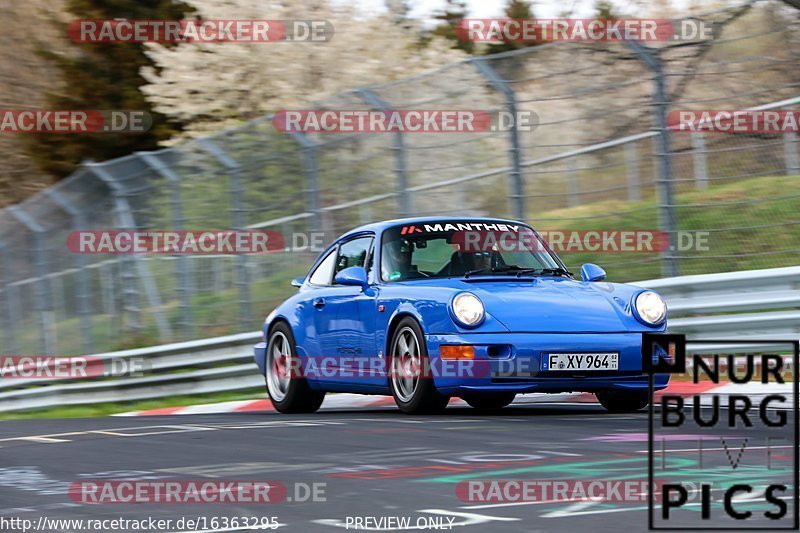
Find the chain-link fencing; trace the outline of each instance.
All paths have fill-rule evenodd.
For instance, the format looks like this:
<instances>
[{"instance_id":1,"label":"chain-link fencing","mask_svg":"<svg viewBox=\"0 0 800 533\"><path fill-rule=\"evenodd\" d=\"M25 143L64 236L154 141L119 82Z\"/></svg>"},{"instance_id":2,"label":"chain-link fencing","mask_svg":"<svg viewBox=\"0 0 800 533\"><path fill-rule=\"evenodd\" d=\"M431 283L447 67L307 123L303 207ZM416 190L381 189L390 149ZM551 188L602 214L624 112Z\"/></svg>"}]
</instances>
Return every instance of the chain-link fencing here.
<instances>
[{"instance_id":1,"label":"chain-link fencing","mask_svg":"<svg viewBox=\"0 0 800 533\"><path fill-rule=\"evenodd\" d=\"M799 259L800 147L796 134L683 133L669 130L665 114L680 109L790 109L800 104L800 21L798 10L780 1L757 1L702 16L720 27L713 39L674 43L553 43L490 56L477 57L415 77L354 90L314 104L313 109L474 109L539 117L535 129L495 128L473 133L281 133L269 117L156 152L135 154L102 163L87 162L69 178L13 207L0 211L0 328L5 353L89 353L256 329L270 309L293 290L287 281L304 273L317 253L290 245L291 251L254 255L93 255L70 253L66 243L71 230L144 230L270 229L292 238L322 231L327 242L358 224L397 217L421 215L483 215L523 219L539 230L657 230L666 232L670 244L659 252L605 253L567 249L561 257L574 272L587 260L604 266L612 281L793 265ZM681 241L705 231L704 246Z\"/></svg>"}]
</instances>

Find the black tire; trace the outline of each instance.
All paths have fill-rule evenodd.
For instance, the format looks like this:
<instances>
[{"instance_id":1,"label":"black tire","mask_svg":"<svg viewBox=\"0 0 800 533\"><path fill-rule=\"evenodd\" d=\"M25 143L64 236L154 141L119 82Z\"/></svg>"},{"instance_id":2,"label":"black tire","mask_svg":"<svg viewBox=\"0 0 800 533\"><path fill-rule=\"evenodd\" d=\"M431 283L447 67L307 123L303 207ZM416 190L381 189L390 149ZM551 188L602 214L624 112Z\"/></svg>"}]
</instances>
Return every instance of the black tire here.
<instances>
[{"instance_id":1,"label":"black tire","mask_svg":"<svg viewBox=\"0 0 800 533\"><path fill-rule=\"evenodd\" d=\"M446 408L449 398L440 394L436 388L431 374L427 350L424 340L424 335L418 323L413 319L408 317L402 319L397 326L393 334L387 359L389 376L389 386L395 401L400 410L408 414L425 414L441 412ZM415 356L418 361L416 368L418 372L416 378L412 377L413 373L397 372L405 368L410 368L406 365ZM413 338L414 346L410 345Z\"/></svg>"},{"instance_id":2,"label":"black tire","mask_svg":"<svg viewBox=\"0 0 800 533\"><path fill-rule=\"evenodd\" d=\"M291 369L299 367L290 363L289 358L297 358L295 341L290 327L284 322L278 322L270 331L269 340L267 348L265 381L268 395L273 405L278 412L290 414L312 413L317 411L324 400L325 392L316 391L310 388L305 378L292 375ZM283 359L283 375L279 373L280 362L275 359L280 355Z\"/></svg>"},{"instance_id":3,"label":"black tire","mask_svg":"<svg viewBox=\"0 0 800 533\"><path fill-rule=\"evenodd\" d=\"M476 409L487 411L499 410L511 404L516 396L516 393L485 393L483 394L466 396L462 398L467 404Z\"/></svg>"},{"instance_id":4,"label":"black tire","mask_svg":"<svg viewBox=\"0 0 800 533\"><path fill-rule=\"evenodd\" d=\"M612 413L632 413L640 410L647 406L649 402L649 391L624 391L606 390L595 393L598 400L603 407L608 411Z\"/></svg>"}]
</instances>

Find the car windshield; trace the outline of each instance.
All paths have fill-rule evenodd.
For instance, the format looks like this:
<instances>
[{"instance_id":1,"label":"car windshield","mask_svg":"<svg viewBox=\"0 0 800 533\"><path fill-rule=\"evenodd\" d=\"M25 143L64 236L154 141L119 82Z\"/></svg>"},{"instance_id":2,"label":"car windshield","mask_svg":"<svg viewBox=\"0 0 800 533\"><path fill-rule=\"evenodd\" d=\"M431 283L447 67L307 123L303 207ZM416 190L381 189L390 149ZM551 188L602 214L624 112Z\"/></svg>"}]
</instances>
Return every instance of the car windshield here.
<instances>
[{"instance_id":1,"label":"car windshield","mask_svg":"<svg viewBox=\"0 0 800 533\"><path fill-rule=\"evenodd\" d=\"M409 224L393 227L383 232L381 256L381 277L383 281L398 281L412 279L483 276L500 274L521 276L545 274L550 275L567 274L531 228L520 224L490 221L456 221Z\"/></svg>"}]
</instances>

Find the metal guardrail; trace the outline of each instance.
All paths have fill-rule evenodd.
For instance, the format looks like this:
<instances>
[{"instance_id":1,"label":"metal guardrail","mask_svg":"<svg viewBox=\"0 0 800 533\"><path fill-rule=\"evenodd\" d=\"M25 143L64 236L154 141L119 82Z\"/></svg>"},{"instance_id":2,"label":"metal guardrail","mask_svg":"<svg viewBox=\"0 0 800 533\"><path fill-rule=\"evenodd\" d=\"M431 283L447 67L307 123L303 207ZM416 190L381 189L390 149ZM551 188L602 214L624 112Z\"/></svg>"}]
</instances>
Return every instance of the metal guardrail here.
<instances>
[{"instance_id":1,"label":"metal guardrail","mask_svg":"<svg viewBox=\"0 0 800 533\"><path fill-rule=\"evenodd\" d=\"M152 399L168 396L193 395L257 388L265 385L252 359L252 345L261 339L261 332L254 332L94 355L91 357L106 361L123 359L127 361L142 359L146 362L144 375L137 377L70 379L0 379L0 412L46 408L50 407Z\"/></svg>"},{"instance_id":2,"label":"metal guardrail","mask_svg":"<svg viewBox=\"0 0 800 533\"><path fill-rule=\"evenodd\" d=\"M637 282L635 284L655 290L667 300L670 315L669 330L685 334L690 338L737 340L797 340L800 336L800 267L781 268L743 271L720 274L693 275ZM705 346L694 351L709 352L742 348L733 345L721 344ZM781 348L773 343L748 345L749 351Z\"/></svg>"},{"instance_id":3,"label":"metal guardrail","mask_svg":"<svg viewBox=\"0 0 800 533\"><path fill-rule=\"evenodd\" d=\"M266 228L289 238L322 232L326 241L360 224L409 215L492 215L521 219L542 230L594 229L615 231L631 215L658 212L646 229L661 229L673 240L692 228L713 232L712 245L608 257L605 266L625 273L625 280L670 276L677 266L691 273L791 265L800 250L785 233L800 226L790 177L800 175L800 139L795 133L747 135L699 131L673 132L664 122L664 111L715 109L794 109L800 102L796 64L800 40L798 11L785 0L739 0L698 17L715 27L714 38L648 44L649 50L621 42L603 44L554 42L492 55L474 56L414 76L345 90L319 101L298 103L299 108L321 110L477 109L499 118L530 119L536 127L511 127L505 119L484 131L425 134L402 132L372 135L365 132L285 133L275 128L268 116L152 152L136 152L108 161L83 163L70 177L0 213L0 338L6 353L94 353L112 350L120 338L154 338L160 344L197 338L211 324L220 335L258 328L255 310L272 297L257 290L295 267L298 251L267 256L106 255L74 253L64 244L70 232L90 229L139 231ZM741 248L737 261L727 254L745 236L761 245ZM583 262L582 252L564 254L569 267ZM760 206L770 216L762 222L754 211ZM555 211L590 204L588 211ZM746 200L730 190L747 187ZM748 186L747 180L762 179L764 186ZM714 215L712 225L697 214Z\"/></svg>"},{"instance_id":4,"label":"metal guardrail","mask_svg":"<svg viewBox=\"0 0 800 533\"><path fill-rule=\"evenodd\" d=\"M145 375L138 377L71 379L7 379L0 381L0 412L34 409L61 406L150 399L168 396L193 395L232 390L243 390L263 387L264 383L252 359L252 345L262 337L260 331L94 355L97 359L106 360L141 358L147 362ZM695 338L735 340L797 340L800 336L800 276L800 266L717 274L684 276L642 281L634 284L656 290L666 298L670 310L670 330ZM748 345L747 350L784 349L788 347L766 342L758 345ZM735 350L743 347L722 344L705 346L700 351Z\"/></svg>"}]
</instances>

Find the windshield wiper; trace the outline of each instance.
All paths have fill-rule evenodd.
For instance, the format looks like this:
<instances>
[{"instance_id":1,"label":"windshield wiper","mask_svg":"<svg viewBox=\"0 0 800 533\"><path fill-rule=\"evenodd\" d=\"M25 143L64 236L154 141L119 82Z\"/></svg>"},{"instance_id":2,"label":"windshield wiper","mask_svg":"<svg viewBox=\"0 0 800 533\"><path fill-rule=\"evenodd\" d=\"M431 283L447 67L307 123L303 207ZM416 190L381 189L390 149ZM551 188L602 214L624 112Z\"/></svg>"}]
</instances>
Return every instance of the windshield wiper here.
<instances>
[{"instance_id":1,"label":"windshield wiper","mask_svg":"<svg viewBox=\"0 0 800 533\"><path fill-rule=\"evenodd\" d=\"M565 269L560 267L554 268L546 268L539 271L543 274L550 274L558 276L561 275L565 275L573 278L573 274L569 271Z\"/></svg>"},{"instance_id":2,"label":"windshield wiper","mask_svg":"<svg viewBox=\"0 0 800 533\"><path fill-rule=\"evenodd\" d=\"M525 274L548 275L546 274L557 275L566 275L572 278L572 273L565 269L559 267L553 268L546 268L542 269L538 268L528 268L515 265L506 265L499 267L489 267L467 271L462 277L467 278L476 274L501 273L514 272L516 277L520 277Z\"/></svg>"},{"instance_id":3,"label":"windshield wiper","mask_svg":"<svg viewBox=\"0 0 800 533\"><path fill-rule=\"evenodd\" d=\"M520 277L525 274L547 275L548 274L559 276L559 275L563 276L564 275L571 277L573 276L572 273L567 270L560 267L554 268L545 268L541 269L531 268L519 270L516 275L516 277Z\"/></svg>"},{"instance_id":4,"label":"windshield wiper","mask_svg":"<svg viewBox=\"0 0 800 533\"><path fill-rule=\"evenodd\" d=\"M470 270L463 274L463 278L468 278L472 275L476 274L489 273L495 273L508 272L512 268L505 266L507 267L489 267L478 269Z\"/></svg>"},{"instance_id":5,"label":"windshield wiper","mask_svg":"<svg viewBox=\"0 0 800 533\"><path fill-rule=\"evenodd\" d=\"M478 269L472 270L465 273L463 277L467 278L473 274L492 273L522 272L537 269L531 269L517 265L503 265L501 266L497 266Z\"/></svg>"}]
</instances>

